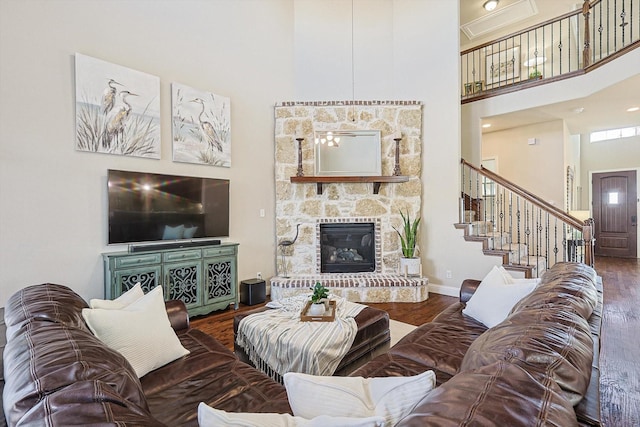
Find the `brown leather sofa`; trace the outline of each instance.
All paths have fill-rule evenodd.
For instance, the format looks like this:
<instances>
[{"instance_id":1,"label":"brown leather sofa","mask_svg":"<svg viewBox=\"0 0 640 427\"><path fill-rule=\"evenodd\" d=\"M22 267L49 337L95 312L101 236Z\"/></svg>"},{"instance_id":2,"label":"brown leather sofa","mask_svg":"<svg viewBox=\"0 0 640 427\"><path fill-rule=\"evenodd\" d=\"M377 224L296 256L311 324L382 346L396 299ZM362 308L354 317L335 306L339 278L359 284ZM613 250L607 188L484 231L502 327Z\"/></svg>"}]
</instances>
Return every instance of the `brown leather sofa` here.
<instances>
[{"instance_id":1,"label":"brown leather sofa","mask_svg":"<svg viewBox=\"0 0 640 427\"><path fill-rule=\"evenodd\" d=\"M431 322L421 326L405 337L388 351L351 374L364 377L414 375L431 369L435 371L438 387L421 401L412 414L402 421L398 426L530 426L539 425L565 427L579 425L600 425L599 372L599 341L602 307L602 288L593 269L583 264L559 262L544 274L540 284L514 307L506 320L490 329L461 312L480 282L476 280L465 280L460 290L460 302L448 307Z\"/></svg>"},{"instance_id":2,"label":"brown leather sofa","mask_svg":"<svg viewBox=\"0 0 640 427\"><path fill-rule=\"evenodd\" d=\"M373 359L351 374L363 376L414 375L431 369L435 371L439 386L424 398L398 426L570 426L599 424L598 357L602 294L597 289L595 271L587 266L573 263L559 263L544 274L541 284L530 294L519 302L505 321L490 329L463 314L461 310L479 282L466 280L461 289L461 300L443 312L432 322L417 328L384 354ZM81 316L81 309L87 306L84 300L64 286L48 284L25 288L11 297L5 310L7 341L4 357L4 407L9 425L43 425L46 417L50 426L85 425L197 425L197 404L201 401L226 411L291 412L284 387L243 362L213 338L188 327L188 317L182 303L168 302L170 320L182 343L192 353L138 379L129 364L117 353L107 348L89 332Z\"/></svg>"},{"instance_id":3,"label":"brown leather sofa","mask_svg":"<svg viewBox=\"0 0 640 427\"><path fill-rule=\"evenodd\" d=\"M197 426L197 405L202 402L224 410L238 412L291 412L284 387L257 370L238 360L232 352L215 339L189 326L188 313L181 301L168 301L167 309L171 323L183 346L189 350L190 354L147 374L139 380L130 364L118 353L110 349L90 333L80 312L89 305L68 287L52 284L44 284L25 288L12 296L5 307L7 341L4 356L4 386L3 400L6 419L9 425L34 425L65 426L76 425Z\"/></svg>"}]
</instances>

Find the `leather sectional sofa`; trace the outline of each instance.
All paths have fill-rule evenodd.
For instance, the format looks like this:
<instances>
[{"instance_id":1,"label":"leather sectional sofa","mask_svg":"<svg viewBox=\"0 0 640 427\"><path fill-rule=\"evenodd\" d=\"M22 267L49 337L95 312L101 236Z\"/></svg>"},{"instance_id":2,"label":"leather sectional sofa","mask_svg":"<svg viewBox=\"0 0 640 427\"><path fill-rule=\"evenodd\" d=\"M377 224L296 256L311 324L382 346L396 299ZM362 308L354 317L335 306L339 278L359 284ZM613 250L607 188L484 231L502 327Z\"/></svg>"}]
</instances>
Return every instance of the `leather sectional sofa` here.
<instances>
[{"instance_id":1,"label":"leather sectional sofa","mask_svg":"<svg viewBox=\"0 0 640 427\"><path fill-rule=\"evenodd\" d=\"M412 375L433 369L440 385L427 395L398 426L517 426L548 425L564 427L581 424L597 425L599 421L598 365L601 295L597 290L595 270L580 264L558 263L544 275L540 285L517 304L505 321L490 329L463 314L462 310L479 281L465 281L461 290L461 299L438 316L433 322L423 325L405 337L387 352L373 359L351 374L365 376ZM291 413L284 387L243 362L213 338L189 327L187 312L180 302L167 302L169 318L182 344L190 354L149 373L139 380L126 360L93 337L84 322L80 311L88 306L83 299L65 286L46 284L25 288L11 297L5 310L7 341L4 357L4 407L8 425L153 425L184 426L197 425L197 404L202 401L221 410Z\"/></svg>"}]
</instances>

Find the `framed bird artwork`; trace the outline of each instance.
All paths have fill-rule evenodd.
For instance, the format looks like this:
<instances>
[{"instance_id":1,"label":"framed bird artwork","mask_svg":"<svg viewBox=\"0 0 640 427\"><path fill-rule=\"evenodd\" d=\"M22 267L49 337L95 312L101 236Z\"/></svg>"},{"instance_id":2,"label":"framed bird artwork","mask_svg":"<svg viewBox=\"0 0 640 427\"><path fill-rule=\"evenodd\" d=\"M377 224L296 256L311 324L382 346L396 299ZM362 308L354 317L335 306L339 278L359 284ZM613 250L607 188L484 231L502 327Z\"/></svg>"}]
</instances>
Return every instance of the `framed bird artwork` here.
<instances>
[{"instance_id":1,"label":"framed bird artwork","mask_svg":"<svg viewBox=\"0 0 640 427\"><path fill-rule=\"evenodd\" d=\"M230 99L226 97L209 92L198 90L179 83L172 83L171 87L172 95L172 130L173 160L177 162L194 163L225 167L231 167Z\"/></svg>"},{"instance_id":2,"label":"framed bird artwork","mask_svg":"<svg viewBox=\"0 0 640 427\"><path fill-rule=\"evenodd\" d=\"M76 92L76 150L159 159L161 155L160 142L160 78L155 76L88 56L76 52L75 56Z\"/></svg>"}]
</instances>

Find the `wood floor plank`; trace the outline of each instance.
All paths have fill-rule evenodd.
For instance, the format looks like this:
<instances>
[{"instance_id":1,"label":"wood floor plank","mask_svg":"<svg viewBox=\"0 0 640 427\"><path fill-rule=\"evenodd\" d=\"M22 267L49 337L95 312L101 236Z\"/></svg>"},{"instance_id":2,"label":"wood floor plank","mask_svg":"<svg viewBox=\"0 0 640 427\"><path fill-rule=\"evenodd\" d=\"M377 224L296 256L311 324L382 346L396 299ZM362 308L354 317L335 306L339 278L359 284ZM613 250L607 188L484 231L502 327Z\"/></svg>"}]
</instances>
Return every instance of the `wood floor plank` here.
<instances>
[{"instance_id":1,"label":"wood floor plank","mask_svg":"<svg viewBox=\"0 0 640 427\"><path fill-rule=\"evenodd\" d=\"M600 365L601 371L601 402L603 427L640 427L640 260L597 257L595 263L596 270L603 279L604 299ZM430 293L429 299L421 303L382 303L369 305L387 311L392 319L415 325L420 325L430 321L449 305L456 302L457 298ZM233 350L233 317L239 312L253 309L262 305L247 306L241 305L239 310L228 309L192 319L191 326L215 337L229 348Z\"/></svg>"},{"instance_id":2,"label":"wood floor plank","mask_svg":"<svg viewBox=\"0 0 640 427\"><path fill-rule=\"evenodd\" d=\"M603 425L607 427L635 427L640 426L640 290L640 260L596 257L595 269L603 279L604 299L600 365L601 369L601 402Z\"/></svg>"}]
</instances>

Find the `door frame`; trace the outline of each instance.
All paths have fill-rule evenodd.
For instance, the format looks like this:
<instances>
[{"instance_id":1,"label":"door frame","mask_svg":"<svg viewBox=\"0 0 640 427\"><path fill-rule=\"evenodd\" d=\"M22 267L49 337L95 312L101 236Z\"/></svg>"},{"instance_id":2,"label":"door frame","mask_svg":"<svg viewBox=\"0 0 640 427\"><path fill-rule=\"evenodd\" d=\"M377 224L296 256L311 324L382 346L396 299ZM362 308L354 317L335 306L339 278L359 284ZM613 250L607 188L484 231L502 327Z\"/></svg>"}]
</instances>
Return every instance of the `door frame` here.
<instances>
[{"instance_id":1,"label":"door frame","mask_svg":"<svg viewBox=\"0 0 640 427\"><path fill-rule=\"evenodd\" d=\"M637 195L636 205L637 213L640 214L640 167L629 167L625 168L620 168L597 170L593 170L588 172L588 180L589 190L588 194L589 200L589 210L591 214L591 217L593 217L593 174L606 173L617 172L632 171L636 171L636 183ZM637 242L636 241L637 251L637 256L640 260L640 233L638 233ZM595 225L598 227L598 224Z\"/></svg>"}]
</instances>

